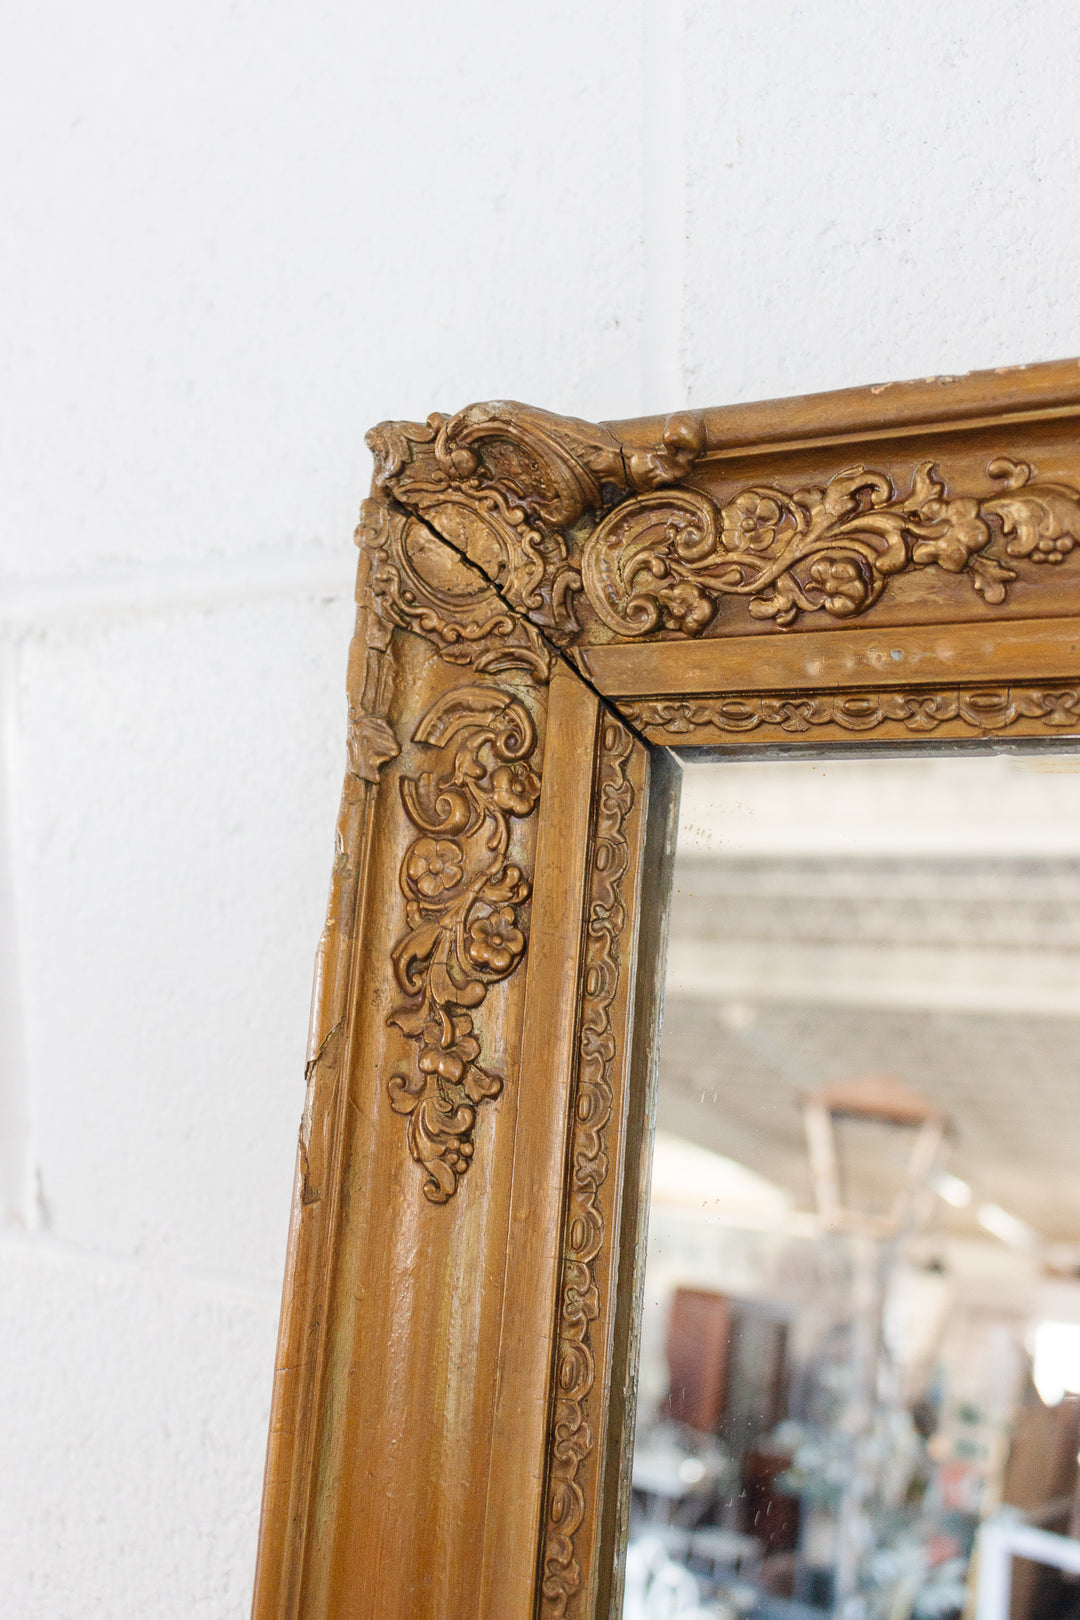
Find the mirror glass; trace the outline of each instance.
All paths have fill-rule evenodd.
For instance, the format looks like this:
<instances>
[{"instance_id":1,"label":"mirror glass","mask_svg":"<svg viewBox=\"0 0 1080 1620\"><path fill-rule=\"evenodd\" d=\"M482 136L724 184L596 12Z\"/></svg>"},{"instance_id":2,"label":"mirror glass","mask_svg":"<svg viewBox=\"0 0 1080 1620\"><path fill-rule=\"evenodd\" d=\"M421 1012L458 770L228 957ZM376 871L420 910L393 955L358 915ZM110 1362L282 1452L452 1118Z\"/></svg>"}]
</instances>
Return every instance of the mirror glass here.
<instances>
[{"instance_id":1,"label":"mirror glass","mask_svg":"<svg viewBox=\"0 0 1080 1620\"><path fill-rule=\"evenodd\" d=\"M648 1238L625 1608L627 1620L704 1616L772 1620L1064 1620L1080 1610L1080 753L966 751L951 755L686 765L673 904Z\"/></svg>"}]
</instances>

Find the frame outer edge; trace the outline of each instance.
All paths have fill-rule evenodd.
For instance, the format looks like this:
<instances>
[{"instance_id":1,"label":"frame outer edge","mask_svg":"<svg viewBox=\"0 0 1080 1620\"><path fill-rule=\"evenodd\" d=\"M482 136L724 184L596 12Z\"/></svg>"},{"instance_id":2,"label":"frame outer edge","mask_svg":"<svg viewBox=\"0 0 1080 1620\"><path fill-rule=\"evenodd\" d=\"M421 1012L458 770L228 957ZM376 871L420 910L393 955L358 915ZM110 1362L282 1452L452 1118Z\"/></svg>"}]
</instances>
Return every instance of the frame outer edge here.
<instances>
[{"instance_id":1,"label":"frame outer edge","mask_svg":"<svg viewBox=\"0 0 1080 1620\"><path fill-rule=\"evenodd\" d=\"M853 387L845 389L704 409L700 415L706 430L708 451L758 446L807 438L820 439L916 426L948 424L974 417L998 416L1016 412L1045 412L1080 407L1080 358L1067 359ZM603 422L621 442L636 446L653 444L665 418L651 416Z\"/></svg>"},{"instance_id":2,"label":"frame outer edge","mask_svg":"<svg viewBox=\"0 0 1080 1620\"><path fill-rule=\"evenodd\" d=\"M344 1152L348 1029L363 912L371 887L367 877L378 775L362 776L352 737L354 717L362 713L384 722L394 689L395 670L389 635L379 623L370 594L368 558L362 554L358 566L356 628L350 644L346 684L350 717L350 749L335 833L336 850L325 923L316 954L306 1070L306 1099L300 1126L275 1366L251 1620L290 1620L300 1612L303 1565L313 1482L315 1433L325 1357L326 1322L334 1257L333 1242Z\"/></svg>"}]
</instances>

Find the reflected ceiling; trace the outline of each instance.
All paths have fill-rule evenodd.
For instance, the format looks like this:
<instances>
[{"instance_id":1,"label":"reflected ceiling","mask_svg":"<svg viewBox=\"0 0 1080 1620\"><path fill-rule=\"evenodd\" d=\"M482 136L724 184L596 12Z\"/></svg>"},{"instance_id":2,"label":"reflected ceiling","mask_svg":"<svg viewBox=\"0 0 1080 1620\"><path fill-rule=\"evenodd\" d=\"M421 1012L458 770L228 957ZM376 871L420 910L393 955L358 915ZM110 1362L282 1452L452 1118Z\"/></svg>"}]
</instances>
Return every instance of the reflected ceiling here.
<instances>
[{"instance_id":1,"label":"reflected ceiling","mask_svg":"<svg viewBox=\"0 0 1080 1620\"><path fill-rule=\"evenodd\" d=\"M733 1159L791 1190L800 1209L813 1207L799 1099L807 1089L862 1073L894 1074L942 1104L954 1125L948 1170L972 1186L971 1209L939 1211L954 1229L970 1229L980 1201L1002 1205L1052 1242L1080 1236L1080 1184L1073 1170L1080 1156L1080 783L1074 755L1053 780L1053 761L1018 770L1017 762L984 756L954 775L947 760L912 762L912 768L868 761L855 767L691 767L672 914L668 986L662 1045L658 1125ZM861 828L839 852L855 808ZM979 853L963 854L965 822L973 844Z\"/></svg>"}]
</instances>

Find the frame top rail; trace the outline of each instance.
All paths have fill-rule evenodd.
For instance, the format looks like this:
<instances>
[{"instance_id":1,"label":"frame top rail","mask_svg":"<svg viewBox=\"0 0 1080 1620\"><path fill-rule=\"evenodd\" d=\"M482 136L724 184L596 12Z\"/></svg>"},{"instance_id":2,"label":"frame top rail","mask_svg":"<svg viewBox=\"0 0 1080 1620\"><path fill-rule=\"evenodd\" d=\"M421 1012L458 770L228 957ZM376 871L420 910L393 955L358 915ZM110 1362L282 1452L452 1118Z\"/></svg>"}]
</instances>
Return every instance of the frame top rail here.
<instances>
[{"instance_id":1,"label":"frame top rail","mask_svg":"<svg viewBox=\"0 0 1080 1620\"><path fill-rule=\"evenodd\" d=\"M1080 413L1080 357L969 372L962 375L941 374L913 380L863 385L845 389L701 409L693 412L704 428L706 460L737 451L782 447L948 426L967 426L1018 416ZM666 416L612 419L603 424L623 444L637 448L654 445L662 438Z\"/></svg>"}]
</instances>

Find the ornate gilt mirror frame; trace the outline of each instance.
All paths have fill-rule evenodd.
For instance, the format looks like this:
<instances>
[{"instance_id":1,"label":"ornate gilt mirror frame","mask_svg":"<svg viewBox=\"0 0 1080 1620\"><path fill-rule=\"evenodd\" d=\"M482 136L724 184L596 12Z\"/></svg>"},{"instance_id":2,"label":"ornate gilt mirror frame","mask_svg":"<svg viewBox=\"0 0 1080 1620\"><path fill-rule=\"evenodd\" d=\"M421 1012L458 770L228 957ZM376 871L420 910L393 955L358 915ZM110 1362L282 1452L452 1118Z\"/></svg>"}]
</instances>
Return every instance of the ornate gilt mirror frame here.
<instances>
[{"instance_id":1,"label":"ornate gilt mirror frame","mask_svg":"<svg viewBox=\"0 0 1080 1620\"><path fill-rule=\"evenodd\" d=\"M713 757L1077 737L1080 727L1080 363L1067 362L597 426L502 402L374 430L375 482L360 525L359 613L350 666L348 760L328 921L320 951L255 1596L255 1620L588 1620L618 1614L618 1549L623 1529L666 903L679 772L671 750L704 749Z\"/></svg>"}]
</instances>

